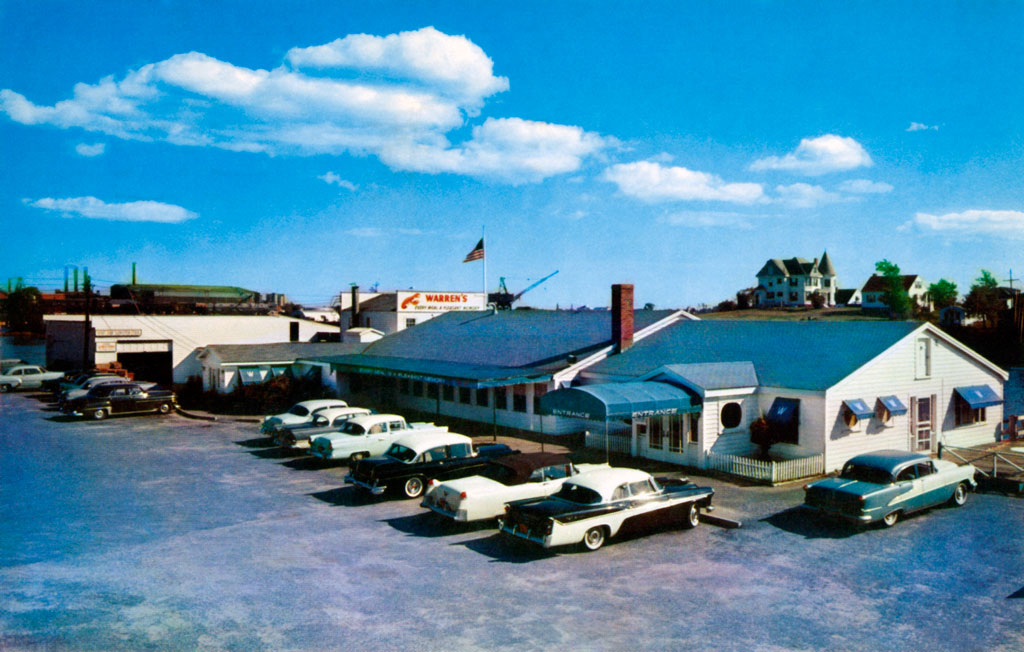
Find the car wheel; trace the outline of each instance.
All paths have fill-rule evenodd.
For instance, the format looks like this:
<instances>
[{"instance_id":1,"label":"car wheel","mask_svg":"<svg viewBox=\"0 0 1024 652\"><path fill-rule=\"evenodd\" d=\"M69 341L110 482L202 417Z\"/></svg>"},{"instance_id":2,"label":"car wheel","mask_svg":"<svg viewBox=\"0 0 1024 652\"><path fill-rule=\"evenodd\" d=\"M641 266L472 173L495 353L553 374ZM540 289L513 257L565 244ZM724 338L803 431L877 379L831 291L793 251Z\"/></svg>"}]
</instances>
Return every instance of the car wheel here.
<instances>
[{"instance_id":1,"label":"car wheel","mask_svg":"<svg viewBox=\"0 0 1024 652\"><path fill-rule=\"evenodd\" d=\"M898 521L899 517L899 511L894 511L887 514L883 517L882 522L885 527L892 527Z\"/></svg>"},{"instance_id":2,"label":"car wheel","mask_svg":"<svg viewBox=\"0 0 1024 652\"><path fill-rule=\"evenodd\" d=\"M170 404L166 403L162 403L158 406L157 410L159 414L164 415L171 413L171 408Z\"/></svg>"},{"instance_id":3,"label":"car wheel","mask_svg":"<svg viewBox=\"0 0 1024 652\"><path fill-rule=\"evenodd\" d=\"M602 526L601 526L591 528L586 532L582 541L582 544L585 551L596 551L602 547L606 538L606 529Z\"/></svg>"},{"instance_id":4,"label":"car wheel","mask_svg":"<svg viewBox=\"0 0 1024 652\"><path fill-rule=\"evenodd\" d=\"M698 526L700 522L700 514L698 506L696 502L690 504L690 508L684 525L688 528L694 528Z\"/></svg>"},{"instance_id":5,"label":"car wheel","mask_svg":"<svg viewBox=\"0 0 1024 652\"><path fill-rule=\"evenodd\" d=\"M405 495L409 498L417 498L424 492L424 482L422 477L414 476L406 481L403 488Z\"/></svg>"},{"instance_id":6,"label":"car wheel","mask_svg":"<svg viewBox=\"0 0 1024 652\"><path fill-rule=\"evenodd\" d=\"M0 384L0 393L7 393L11 391L11 386L12 385L4 383L6 384Z\"/></svg>"},{"instance_id":7,"label":"car wheel","mask_svg":"<svg viewBox=\"0 0 1024 652\"><path fill-rule=\"evenodd\" d=\"M100 408L93 411L92 415L95 420L102 420L106 418L107 414L106 409Z\"/></svg>"},{"instance_id":8,"label":"car wheel","mask_svg":"<svg viewBox=\"0 0 1024 652\"><path fill-rule=\"evenodd\" d=\"M967 483L963 482L957 485L951 498L951 505L958 507L963 505L967 502L968 487Z\"/></svg>"}]
</instances>

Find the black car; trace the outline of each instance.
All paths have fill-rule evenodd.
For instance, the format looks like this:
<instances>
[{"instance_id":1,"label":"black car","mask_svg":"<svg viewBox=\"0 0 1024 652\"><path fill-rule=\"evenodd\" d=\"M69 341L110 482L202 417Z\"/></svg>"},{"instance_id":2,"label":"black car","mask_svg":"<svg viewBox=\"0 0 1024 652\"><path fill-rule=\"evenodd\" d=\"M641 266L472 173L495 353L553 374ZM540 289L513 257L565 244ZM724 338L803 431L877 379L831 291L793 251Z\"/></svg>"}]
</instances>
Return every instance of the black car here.
<instances>
[{"instance_id":1,"label":"black car","mask_svg":"<svg viewBox=\"0 0 1024 652\"><path fill-rule=\"evenodd\" d=\"M375 495L379 495L390 489L409 498L419 497L423 492L427 482L432 479L449 480L478 474L492 458L520 453L503 444L493 444L474 447L470 438L459 434L446 432L408 435L394 442L384 456L362 459L351 468L344 481L366 490Z\"/></svg>"},{"instance_id":2,"label":"black car","mask_svg":"<svg viewBox=\"0 0 1024 652\"><path fill-rule=\"evenodd\" d=\"M117 384L98 385L92 388L86 396L77 398L65 403L62 408L64 413L91 417L98 420L114 415L154 412L161 414L169 414L176 406L176 397L172 391L154 386L146 389L135 383L121 383Z\"/></svg>"}]
</instances>

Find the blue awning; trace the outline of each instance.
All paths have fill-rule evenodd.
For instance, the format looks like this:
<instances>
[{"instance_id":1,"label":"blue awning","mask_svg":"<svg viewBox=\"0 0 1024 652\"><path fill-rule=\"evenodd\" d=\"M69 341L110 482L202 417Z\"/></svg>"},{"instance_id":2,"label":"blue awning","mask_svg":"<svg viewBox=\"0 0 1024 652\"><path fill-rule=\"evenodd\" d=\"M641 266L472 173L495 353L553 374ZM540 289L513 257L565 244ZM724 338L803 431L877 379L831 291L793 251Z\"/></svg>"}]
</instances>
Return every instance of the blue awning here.
<instances>
[{"instance_id":1,"label":"blue awning","mask_svg":"<svg viewBox=\"0 0 1024 652\"><path fill-rule=\"evenodd\" d=\"M701 412L701 400L695 393L664 382L633 382L596 384L562 389L547 393L540 398L540 414L603 421L610 419L619 419Z\"/></svg>"},{"instance_id":2,"label":"blue awning","mask_svg":"<svg viewBox=\"0 0 1024 652\"><path fill-rule=\"evenodd\" d=\"M1002 404L1003 400L987 385L956 387L955 392L973 409L977 409Z\"/></svg>"},{"instance_id":3,"label":"blue awning","mask_svg":"<svg viewBox=\"0 0 1024 652\"><path fill-rule=\"evenodd\" d=\"M253 367L251 368L240 368L238 372L241 384L245 385L261 383L263 379L259 367Z\"/></svg>"},{"instance_id":4,"label":"blue awning","mask_svg":"<svg viewBox=\"0 0 1024 652\"><path fill-rule=\"evenodd\" d=\"M772 406L765 418L771 423L780 426L796 426L798 422L799 399L792 399L779 397L774 399Z\"/></svg>"},{"instance_id":5,"label":"blue awning","mask_svg":"<svg viewBox=\"0 0 1024 652\"><path fill-rule=\"evenodd\" d=\"M865 401L861 399L851 399L847 400L844 400L843 403L849 411L859 419L868 419L872 417L874 413L873 409L869 407Z\"/></svg>"},{"instance_id":6,"label":"blue awning","mask_svg":"<svg viewBox=\"0 0 1024 652\"><path fill-rule=\"evenodd\" d=\"M906 414L908 411L907 407L901 402L899 398L894 395L879 397L878 399L889 412L890 414L894 416Z\"/></svg>"}]
</instances>

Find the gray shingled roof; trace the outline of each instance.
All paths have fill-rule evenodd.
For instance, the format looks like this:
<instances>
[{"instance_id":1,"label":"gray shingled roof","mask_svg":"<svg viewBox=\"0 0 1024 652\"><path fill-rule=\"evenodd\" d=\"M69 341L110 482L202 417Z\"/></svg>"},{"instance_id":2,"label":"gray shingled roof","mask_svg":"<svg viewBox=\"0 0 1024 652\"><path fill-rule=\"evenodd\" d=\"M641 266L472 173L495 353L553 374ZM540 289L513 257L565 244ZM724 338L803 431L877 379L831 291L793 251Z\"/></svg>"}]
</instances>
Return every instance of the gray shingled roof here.
<instances>
[{"instance_id":1,"label":"gray shingled roof","mask_svg":"<svg viewBox=\"0 0 1024 652\"><path fill-rule=\"evenodd\" d=\"M223 344L211 345L206 348L217 355L222 363L231 364L282 362L293 362L300 358L314 358L326 356L360 353L369 344L356 342L340 343L282 342L284 343L250 344Z\"/></svg>"},{"instance_id":2,"label":"gray shingled roof","mask_svg":"<svg viewBox=\"0 0 1024 652\"><path fill-rule=\"evenodd\" d=\"M621 354L611 356L587 371L626 378L644 376L665 365L734 362L752 362L760 385L812 390L826 390L921 326L914 322L883 322L861 321L839 322L818 321L808 322L724 321L682 321L651 335Z\"/></svg>"}]
</instances>

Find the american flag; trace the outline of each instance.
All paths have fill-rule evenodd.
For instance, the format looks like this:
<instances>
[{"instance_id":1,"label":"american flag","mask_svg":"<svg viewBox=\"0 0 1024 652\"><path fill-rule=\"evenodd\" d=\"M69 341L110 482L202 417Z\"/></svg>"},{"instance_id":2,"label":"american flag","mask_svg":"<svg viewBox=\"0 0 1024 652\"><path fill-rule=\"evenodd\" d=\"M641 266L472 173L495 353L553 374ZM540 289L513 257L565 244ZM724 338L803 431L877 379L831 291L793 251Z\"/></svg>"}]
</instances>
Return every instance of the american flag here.
<instances>
[{"instance_id":1,"label":"american flag","mask_svg":"<svg viewBox=\"0 0 1024 652\"><path fill-rule=\"evenodd\" d=\"M481 260L484 259L485 254L483 237L480 240L474 248L465 258L463 262L465 263L477 260Z\"/></svg>"}]
</instances>

